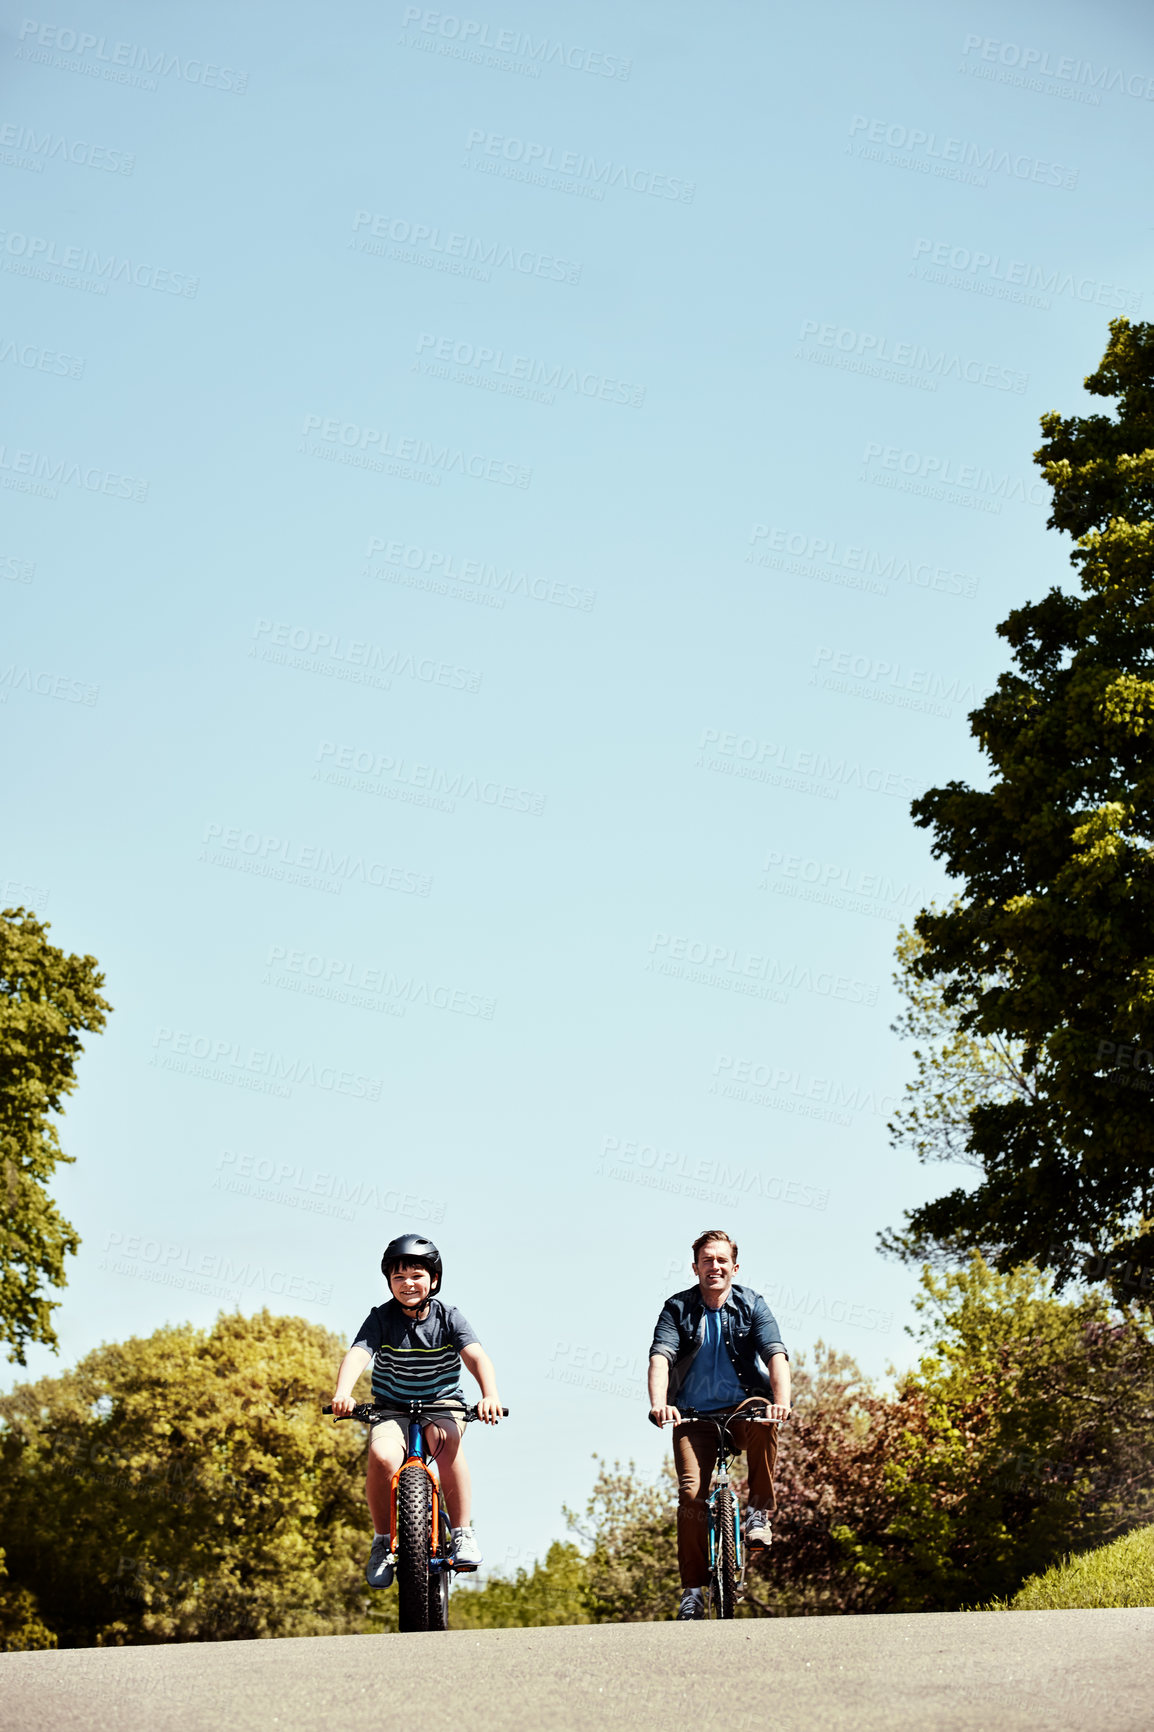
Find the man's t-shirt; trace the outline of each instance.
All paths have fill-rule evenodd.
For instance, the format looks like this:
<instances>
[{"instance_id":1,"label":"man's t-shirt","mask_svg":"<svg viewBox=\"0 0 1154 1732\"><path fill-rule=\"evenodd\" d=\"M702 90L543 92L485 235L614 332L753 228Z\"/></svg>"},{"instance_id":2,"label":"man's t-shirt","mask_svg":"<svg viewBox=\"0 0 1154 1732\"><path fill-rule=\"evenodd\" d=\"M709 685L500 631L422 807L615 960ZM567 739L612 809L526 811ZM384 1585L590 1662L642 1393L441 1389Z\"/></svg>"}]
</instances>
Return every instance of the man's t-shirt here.
<instances>
[{"instance_id":1,"label":"man's t-shirt","mask_svg":"<svg viewBox=\"0 0 1154 1732\"><path fill-rule=\"evenodd\" d=\"M427 1315L420 1321L411 1320L394 1299L372 1310L357 1334L354 1343L372 1353L372 1393L375 1404L404 1407L414 1399L428 1405L447 1400L464 1401L460 1380L461 1349L480 1340L461 1312L434 1297L430 1301Z\"/></svg>"},{"instance_id":2,"label":"man's t-shirt","mask_svg":"<svg viewBox=\"0 0 1154 1732\"><path fill-rule=\"evenodd\" d=\"M746 1393L739 1382L724 1344L721 1327L721 1310L711 1310L707 1305L704 1315L704 1339L677 1394L676 1404L707 1412L735 1406L746 1399Z\"/></svg>"}]
</instances>

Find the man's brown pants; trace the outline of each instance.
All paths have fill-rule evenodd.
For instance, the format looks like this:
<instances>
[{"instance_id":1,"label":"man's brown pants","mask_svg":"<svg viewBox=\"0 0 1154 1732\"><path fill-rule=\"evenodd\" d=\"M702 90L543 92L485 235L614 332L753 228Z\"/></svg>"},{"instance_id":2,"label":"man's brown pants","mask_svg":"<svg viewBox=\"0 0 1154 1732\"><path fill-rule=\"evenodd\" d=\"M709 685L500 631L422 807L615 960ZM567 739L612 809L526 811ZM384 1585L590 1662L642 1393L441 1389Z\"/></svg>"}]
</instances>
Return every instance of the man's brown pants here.
<instances>
[{"instance_id":1,"label":"man's brown pants","mask_svg":"<svg viewBox=\"0 0 1154 1732\"><path fill-rule=\"evenodd\" d=\"M720 1443L716 1426L710 1422L687 1421L674 1427L673 1446L679 1491L678 1520L678 1559L682 1589L707 1586L709 1575L708 1550L708 1490ZM730 1434L747 1455L750 1506L770 1510L777 1508L773 1476L776 1458L778 1426L735 1419L730 1426Z\"/></svg>"}]
</instances>

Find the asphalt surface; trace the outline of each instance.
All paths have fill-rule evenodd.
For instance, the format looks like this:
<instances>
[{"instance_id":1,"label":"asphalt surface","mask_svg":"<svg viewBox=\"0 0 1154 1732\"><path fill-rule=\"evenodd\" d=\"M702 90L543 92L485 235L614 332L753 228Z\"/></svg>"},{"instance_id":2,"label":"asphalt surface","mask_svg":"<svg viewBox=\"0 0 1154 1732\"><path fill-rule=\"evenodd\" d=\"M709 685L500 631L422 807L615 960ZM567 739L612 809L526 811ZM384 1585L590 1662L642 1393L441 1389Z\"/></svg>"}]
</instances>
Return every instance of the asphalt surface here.
<instances>
[{"instance_id":1,"label":"asphalt surface","mask_svg":"<svg viewBox=\"0 0 1154 1732\"><path fill-rule=\"evenodd\" d=\"M0 1655L0 1727L9 1732L258 1732L313 1732L322 1723L359 1732L388 1727L457 1724L466 1732L545 1732L681 1726L705 1718L726 1732L978 1732L1072 1732L1149 1732L1154 1725L1154 1608L1133 1610L864 1616L687 1624L643 1624L347 1637Z\"/></svg>"}]
</instances>

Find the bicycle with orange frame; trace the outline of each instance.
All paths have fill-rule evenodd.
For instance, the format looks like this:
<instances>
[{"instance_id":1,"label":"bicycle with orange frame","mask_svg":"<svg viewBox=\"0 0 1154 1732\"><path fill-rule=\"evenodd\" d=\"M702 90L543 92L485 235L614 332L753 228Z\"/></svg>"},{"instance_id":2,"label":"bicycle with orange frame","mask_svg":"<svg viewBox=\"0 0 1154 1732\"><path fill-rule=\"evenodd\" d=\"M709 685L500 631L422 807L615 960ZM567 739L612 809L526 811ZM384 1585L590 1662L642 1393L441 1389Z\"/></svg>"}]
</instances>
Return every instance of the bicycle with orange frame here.
<instances>
[{"instance_id":1,"label":"bicycle with orange frame","mask_svg":"<svg viewBox=\"0 0 1154 1732\"><path fill-rule=\"evenodd\" d=\"M434 1410L417 1401L409 1402L405 1458L391 1479L389 1508L390 1530L389 1560L394 1566L398 1592L399 1631L447 1630L450 1579L455 1570L474 1568L455 1564L451 1527L442 1499L439 1478L434 1470L435 1452L430 1456L424 1433L425 1426L445 1413L447 1404L443 1402ZM335 1418L354 1418L370 1426L396 1416L396 1407L386 1414L371 1404L358 1403L349 1414ZM466 1425L478 1418L476 1405L461 1410L453 1403L451 1411L459 1413ZM508 1408L501 1408L502 1417L508 1417ZM332 1414L331 1405L321 1411Z\"/></svg>"}]
</instances>

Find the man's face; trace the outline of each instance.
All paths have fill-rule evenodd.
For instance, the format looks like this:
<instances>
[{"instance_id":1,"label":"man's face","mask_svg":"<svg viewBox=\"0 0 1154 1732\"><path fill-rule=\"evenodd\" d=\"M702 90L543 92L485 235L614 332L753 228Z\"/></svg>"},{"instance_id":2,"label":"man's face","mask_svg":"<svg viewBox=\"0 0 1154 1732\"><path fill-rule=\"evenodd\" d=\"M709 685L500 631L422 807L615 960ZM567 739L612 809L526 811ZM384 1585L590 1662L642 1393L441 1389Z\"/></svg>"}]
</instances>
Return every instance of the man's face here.
<instances>
[{"instance_id":1,"label":"man's face","mask_svg":"<svg viewBox=\"0 0 1154 1732\"><path fill-rule=\"evenodd\" d=\"M390 1286L394 1296L404 1307L422 1307L429 1294L432 1282L429 1270L419 1263L407 1262L395 1267L389 1277Z\"/></svg>"},{"instance_id":2,"label":"man's face","mask_svg":"<svg viewBox=\"0 0 1154 1732\"><path fill-rule=\"evenodd\" d=\"M733 1281L738 1266L733 1259L733 1247L727 1240L709 1240L701 1247L696 1261L692 1266L703 1295L708 1298L723 1299Z\"/></svg>"}]
</instances>

